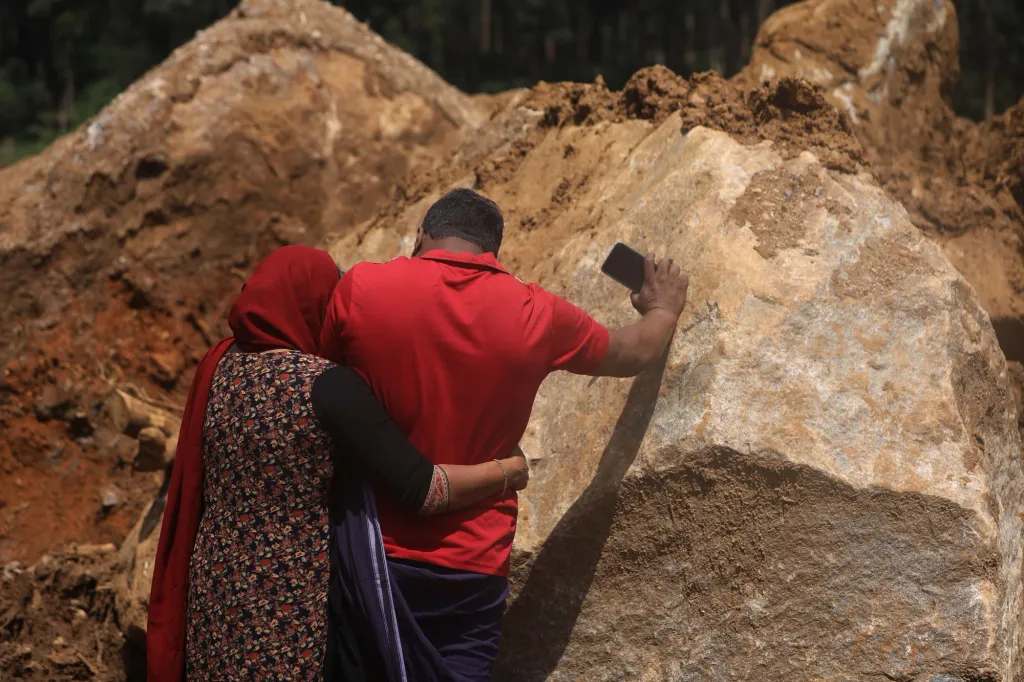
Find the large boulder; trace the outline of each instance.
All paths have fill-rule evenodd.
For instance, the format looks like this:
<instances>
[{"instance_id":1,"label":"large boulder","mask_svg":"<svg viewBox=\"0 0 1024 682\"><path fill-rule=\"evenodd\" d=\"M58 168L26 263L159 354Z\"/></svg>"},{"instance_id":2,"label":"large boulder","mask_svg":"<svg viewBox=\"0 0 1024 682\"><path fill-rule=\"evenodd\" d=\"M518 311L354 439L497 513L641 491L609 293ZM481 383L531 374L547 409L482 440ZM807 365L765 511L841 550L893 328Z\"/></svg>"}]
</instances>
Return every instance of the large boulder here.
<instances>
[{"instance_id":1,"label":"large boulder","mask_svg":"<svg viewBox=\"0 0 1024 682\"><path fill-rule=\"evenodd\" d=\"M123 468L112 470L94 442L70 440L64 424L54 419L41 426L33 410L51 384L69 386L75 409L91 410L112 385L133 385L157 401L180 404L202 352L226 331L226 310L250 270L269 250L286 243L315 243L326 232L358 224L391 200L398 181L412 166L445 157L462 129L477 126L487 111L422 64L386 42L344 10L321 0L245 0L226 18L203 31L124 92L95 117L39 155L0 171L0 467L5 471L0 496L15 495L33 510L13 521L0 545L0 561L12 545L13 558L33 560L39 552L62 542L122 539L139 509L118 510L98 524L80 522L96 517L102 487L116 483L132 500L150 498L158 485ZM51 504L71 487L84 504ZM32 492L24 493L10 482L18 476ZM30 522L51 530L49 534L33 532Z\"/></svg>"},{"instance_id":2,"label":"large boulder","mask_svg":"<svg viewBox=\"0 0 1024 682\"><path fill-rule=\"evenodd\" d=\"M976 289L991 318L1005 353L1013 360L1024 361L1024 101L1006 113L980 124L957 117L950 102L959 77L957 14L952 0L806 0L780 9L761 25L754 43L750 64L735 79L748 84L784 77L801 77L822 87L829 101L846 115L881 184L906 207L912 221L941 244L946 255Z\"/></svg>"},{"instance_id":3,"label":"large boulder","mask_svg":"<svg viewBox=\"0 0 1024 682\"><path fill-rule=\"evenodd\" d=\"M585 114L558 119L555 103L535 113L533 135L440 174L430 192L331 244L339 263L390 258L408 247L417 222L438 192L458 184L478 187L504 207L507 227L502 259L521 276L563 294L611 326L636 319L623 289L600 273L600 262L616 241L674 256L691 275L690 300L670 350L659 366L631 382L556 374L543 385L523 445L534 461L534 477L521 502L513 572L514 598L506 618L500 680L790 680L794 679L1011 680L1021 679L1022 472L1020 448L1006 366L988 317L968 283L869 174L798 151L814 97L795 86L739 98L760 110L761 130L776 130L775 141L742 145L715 116L703 116L717 131L696 123L694 106L708 115L716 100L680 82L682 110L639 120L628 114L574 126L603 107L588 88L573 90L563 107L580 106ZM740 105L729 106L735 117L750 122Z\"/></svg>"}]
</instances>

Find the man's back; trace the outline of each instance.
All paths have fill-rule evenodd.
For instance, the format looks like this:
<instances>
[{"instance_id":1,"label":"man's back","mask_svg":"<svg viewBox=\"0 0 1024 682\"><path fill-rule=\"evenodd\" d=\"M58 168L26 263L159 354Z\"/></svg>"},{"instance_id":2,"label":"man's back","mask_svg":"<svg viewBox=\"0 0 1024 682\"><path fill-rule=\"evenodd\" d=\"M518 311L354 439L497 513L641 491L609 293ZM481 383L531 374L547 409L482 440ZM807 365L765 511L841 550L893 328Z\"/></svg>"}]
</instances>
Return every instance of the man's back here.
<instances>
[{"instance_id":1,"label":"man's back","mask_svg":"<svg viewBox=\"0 0 1024 682\"><path fill-rule=\"evenodd\" d=\"M363 376L410 441L437 463L472 464L508 455L525 431L537 390L549 372L558 369L590 374L600 365L608 346L608 332L581 310L535 286L524 284L503 270L494 257L434 251L421 258L398 258L384 264L360 264L347 273L335 294L324 329L323 352L327 357L353 367ZM427 520L408 517L382 499L380 506L382 532L390 556L497 575L506 573L517 513L515 492L496 504Z\"/></svg>"}]
</instances>

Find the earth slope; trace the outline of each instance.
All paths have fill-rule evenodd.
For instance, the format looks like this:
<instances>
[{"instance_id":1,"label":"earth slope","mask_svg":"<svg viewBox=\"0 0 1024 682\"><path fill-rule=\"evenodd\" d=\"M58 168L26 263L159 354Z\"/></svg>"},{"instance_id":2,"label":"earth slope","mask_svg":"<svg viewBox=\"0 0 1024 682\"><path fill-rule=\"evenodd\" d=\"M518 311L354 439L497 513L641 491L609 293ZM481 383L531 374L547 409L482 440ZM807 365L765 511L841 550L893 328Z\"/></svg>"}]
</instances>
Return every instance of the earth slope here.
<instances>
[{"instance_id":1,"label":"earth slope","mask_svg":"<svg viewBox=\"0 0 1024 682\"><path fill-rule=\"evenodd\" d=\"M273 248L286 243L314 243L327 232L359 223L389 201L404 173L412 166L446 156L460 128L477 126L484 118L483 109L417 61L388 44L345 11L318 0L249 0L169 57L84 126L39 155L0 172L0 366L4 367L0 400L0 560L35 559L43 549L65 542L121 541L158 483L150 474L132 476L132 454L119 456L100 405L113 386L124 387L165 406L180 402L190 382L193 367L210 342L225 334L225 311L251 267Z\"/></svg>"}]
</instances>

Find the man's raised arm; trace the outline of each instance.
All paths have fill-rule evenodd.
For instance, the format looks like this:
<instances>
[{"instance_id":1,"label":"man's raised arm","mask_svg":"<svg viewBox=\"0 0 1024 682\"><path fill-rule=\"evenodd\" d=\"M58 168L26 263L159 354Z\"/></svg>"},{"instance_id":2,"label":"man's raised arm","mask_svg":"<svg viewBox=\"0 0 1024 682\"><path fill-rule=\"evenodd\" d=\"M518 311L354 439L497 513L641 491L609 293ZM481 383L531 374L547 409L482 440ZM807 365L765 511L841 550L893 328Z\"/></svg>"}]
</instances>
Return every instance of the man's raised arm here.
<instances>
[{"instance_id":1,"label":"man's raised arm","mask_svg":"<svg viewBox=\"0 0 1024 682\"><path fill-rule=\"evenodd\" d=\"M644 317L638 322L610 331L607 354L595 373L596 376L625 377L635 376L662 354L671 339L686 301L689 277L681 273L680 268L667 258L656 264L654 254L648 254L645 259L643 288L630 296L635 309Z\"/></svg>"}]
</instances>

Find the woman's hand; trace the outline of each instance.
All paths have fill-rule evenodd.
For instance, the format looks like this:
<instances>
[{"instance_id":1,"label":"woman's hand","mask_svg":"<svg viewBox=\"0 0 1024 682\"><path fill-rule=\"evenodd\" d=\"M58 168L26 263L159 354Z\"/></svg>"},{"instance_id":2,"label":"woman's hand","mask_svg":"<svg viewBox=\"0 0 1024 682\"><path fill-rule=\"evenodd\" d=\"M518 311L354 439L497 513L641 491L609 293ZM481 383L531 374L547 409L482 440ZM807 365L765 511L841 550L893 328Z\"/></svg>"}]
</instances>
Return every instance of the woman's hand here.
<instances>
[{"instance_id":1,"label":"woman's hand","mask_svg":"<svg viewBox=\"0 0 1024 682\"><path fill-rule=\"evenodd\" d=\"M519 491L526 488L529 480L529 466L522 450L517 446L508 457L472 465L461 465L445 464L436 466L430 492L419 513L426 516L460 510L478 504L512 490Z\"/></svg>"},{"instance_id":2,"label":"woman's hand","mask_svg":"<svg viewBox=\"0 0 1024 682\"><path fill-rule=\"evenodd\" d=\"M521 491L527 487L529 480L530 473L529 466L525 455L519 446L517 445L509 457L499 460L507 476L508 486L509 490Z\"/></svg>"}]
</instances>

